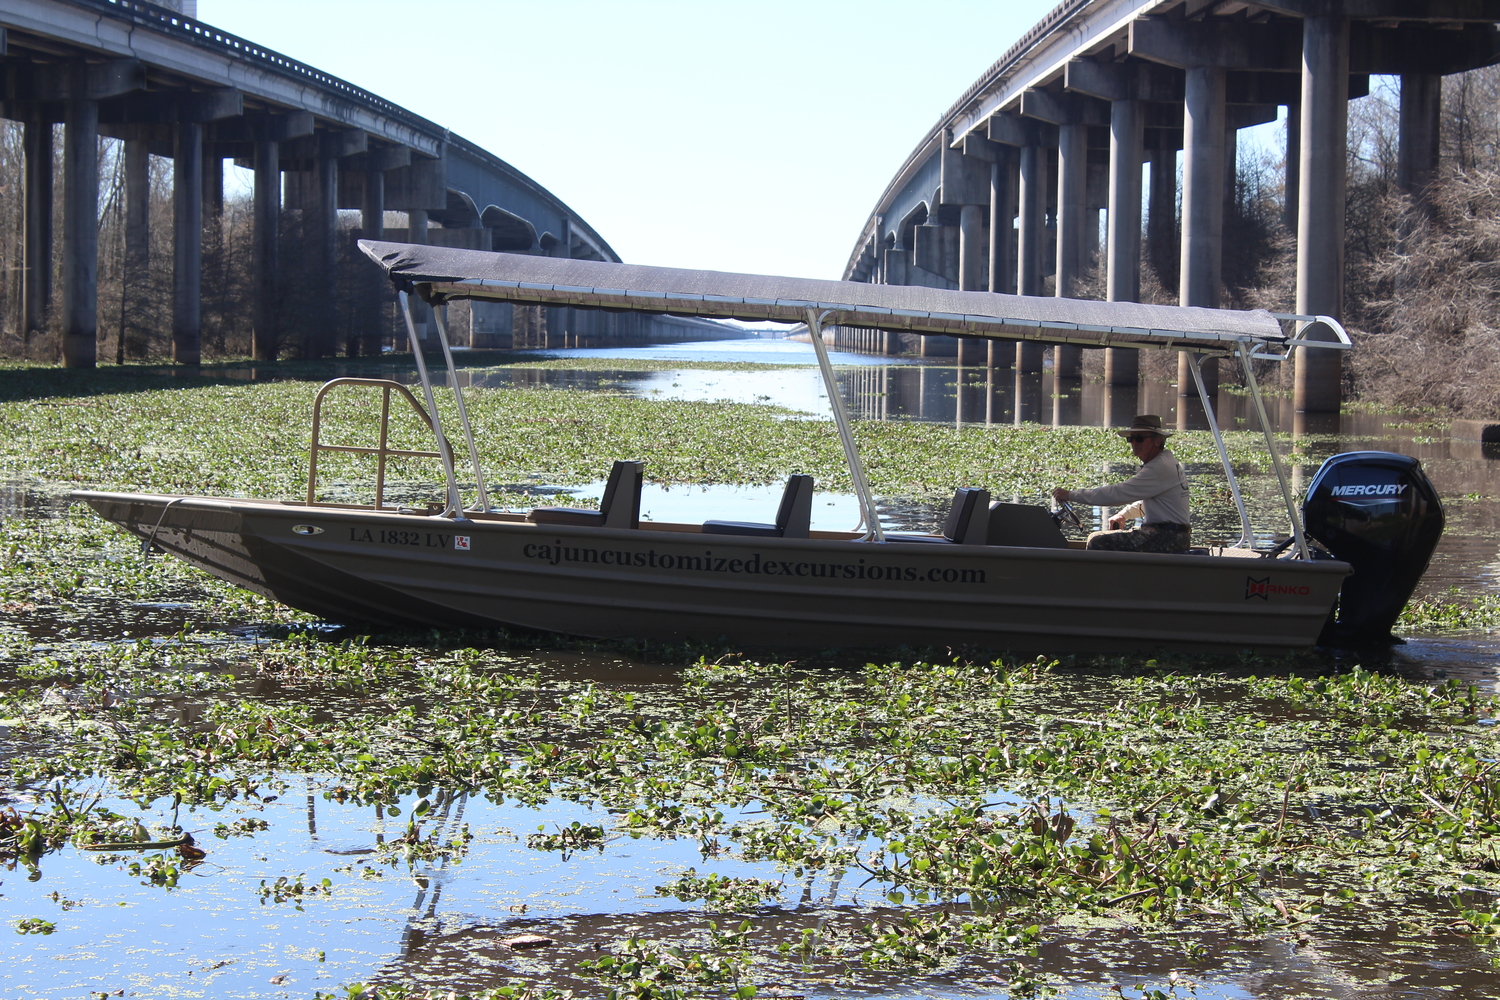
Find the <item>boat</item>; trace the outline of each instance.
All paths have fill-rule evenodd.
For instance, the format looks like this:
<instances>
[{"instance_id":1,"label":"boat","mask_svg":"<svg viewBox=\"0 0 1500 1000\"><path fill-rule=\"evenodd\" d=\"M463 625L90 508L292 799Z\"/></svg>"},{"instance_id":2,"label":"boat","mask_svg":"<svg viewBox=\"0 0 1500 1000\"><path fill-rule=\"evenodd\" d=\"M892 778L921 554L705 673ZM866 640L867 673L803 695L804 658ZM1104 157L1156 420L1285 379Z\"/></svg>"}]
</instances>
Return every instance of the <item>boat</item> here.
<instances>
[{"instance_id":1,"label":"boat","mask_svg":"<svg viewBox=\"0 0 1500 1000\"><path fill-rule=\"evenodd\" d=\"M1259 396L1252 360L1288 357L1295 348L1348 350L1348 335L1328 317L1076 300L703 271L364 241L358 245L394 282L418 368L423 400L399 383L380 379L334 379L316 397L307 496L286 500L77 491L72 495L152 547L257 593L334 622L354 625L529 629L584 637L722 641L750 646L845 648L934 645L1031 651L1290 650L1310 648L1343 621L1358 622L1359 638L1385 639L1411 591L1393 594L1383 581L1397 576L1414 588L1441 530L1441 505L1415 461L1401 456L1343 462L1312 490L1324 502L1319 524L1345 532L1332 543L1306 533ZM1046 507L993 502L982 487L960 487L942 533L901 535L883 530L829 362L822 332L832 324L927 334L1173 351L1240 361L1286 502L1290 533L1281 545L1259 547L1197 366L1198 388L1242 522L1239 542L1180 554L1092 551L1064 538ZM460 453L445 432L411 312L413 295L436 307L460 299L807 324L863 516L854 531L810 529L811 479L793 476L775 523L648 521L638 515L645 463L614 455L601 509L541 508L525 512L492 510L440 307L432 310L475 486L467 508L459 486ZM319 440L319 411L327 391L352 384L383 395L382 415L402 399L429 425L446 480L446 503L415 509L385 502L383 480L389 447L335 448ZM331 449L377 456L375 502L361 507L316 499L318 460ZM1366 536L1391 537L1393 518L1424 526L1371 563ZM1339 608L1357 590L1356 607Z\"/></svg>"}]
</instances>

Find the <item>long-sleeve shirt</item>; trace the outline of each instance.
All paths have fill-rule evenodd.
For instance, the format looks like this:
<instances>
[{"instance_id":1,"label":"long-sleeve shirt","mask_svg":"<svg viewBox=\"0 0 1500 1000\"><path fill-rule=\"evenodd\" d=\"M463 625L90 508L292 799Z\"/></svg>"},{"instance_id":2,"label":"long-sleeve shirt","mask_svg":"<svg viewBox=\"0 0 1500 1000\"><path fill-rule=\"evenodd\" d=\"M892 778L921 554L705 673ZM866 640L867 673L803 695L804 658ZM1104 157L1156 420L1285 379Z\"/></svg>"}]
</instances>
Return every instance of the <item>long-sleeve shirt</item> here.
<instances>
[{"instance_id":1,"label":"long-sleeve shirt","mask_svg":"<svg viewBox=\"0 0 1500 1000\"><path fill-rule=\"evenodd\" d=\"M1145 463L1130 479L1116 484L1069 491L1069 500L1091 505L1111 506L1124 503L1131 505L1117 515L1127 520L1143 516L1146 524L1166 522L1187 525L1190 517L1188 489L1185 472L1170 451L1164 450L1149 462Z\"/></svg>"}]
</instances>

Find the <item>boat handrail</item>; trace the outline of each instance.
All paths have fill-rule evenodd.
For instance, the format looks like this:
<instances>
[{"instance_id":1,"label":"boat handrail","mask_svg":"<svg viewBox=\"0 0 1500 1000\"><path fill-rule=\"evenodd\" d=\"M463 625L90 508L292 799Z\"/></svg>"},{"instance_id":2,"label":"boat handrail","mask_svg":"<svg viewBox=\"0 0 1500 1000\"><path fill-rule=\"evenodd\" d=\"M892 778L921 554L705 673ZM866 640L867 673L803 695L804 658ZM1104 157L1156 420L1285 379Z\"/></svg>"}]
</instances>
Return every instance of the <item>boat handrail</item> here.
<instances>
[{"instance_id":1,"label":"boat handrail","mask_svg":"<svg viewBox=\"0 0 1500 1000\"><path fill-rule=\"evenodd\" d=\"M442 430L441 419L435 400L431 380L426 366L421 344L417 335L408 293L404 290L398 290L397 297L409 338L424 394L430 414L430 422L435 437L443 448L441 456L446 482L446 505L440 516L450 518L461 518L462 506L455 475L451 447L447 447L446 438ZM461 401L461 390L457 382L450 353L446 359L452 388ZM473 448L471 435L471 453Z\"/></svg>"},{"instance_id":2,"label":"boat handrail","mask_svg":"<svg viewBox=\"0 0 1500 1000\"><path fill-rule=\"evenodd\" d=\"M820 315L811 307L806 312L808 326L826 393L861 510L861 520L866 532L861 540L884 543L885 539L876 509L873 494L869 486L843 401L828 355L822 332L822 324L827 314Z\"/></svg>"},{"instance_id":3,"label":"boat handrail","mask_svg":"<svg viewBox=\"0 0 1500 1000\"><path fill-rule=\"evenodd\" d=\"M447 305L430 306L455 397L462 428L464 432L469 456L477 487L476 505L470 512L489 512L489 502L487 488L463 394L457 375L446 327L446 317Z\"/></svg>"},{"instance_id":4,"label":"boat handrail","mask_svg":"<svg viewBox=\"0 0 1500 1000\"><path fill-rule=\"evenodd\" d=\"M1215 443L1241 523L1242 533L1240 540L1233 547L1254 548L1254 536L1249 516L1206 386L1200 367L1204 358L1202 354L1187 352L1189 367Z\"/></svg>"},{"instance_id":5,"label":"boat handrail","mask_svg":"<svg viewBox=\"0 0 1500 1000\"><path fill-rule=\"evenodd\" d=\"M1299 557L1304 560L1311 558L1300 515L1297 510L1286 471L1276 446L1275 436L1268 418L1252 362L1253 354L1246 345L1241 345L1239 351L1242 367L1251 396L1284 501ZM1335 322L1334 327L1347 344L1348 336Z\"/></svg>"},{"instance_id":6,"label":"boat handrail","mask_svg":"<svg viewBox=\"0 0 1500 1000\"><path fill-rule=\"evenodd\" d=\"M433 419L407 387L393 380L347 376L330 380L319 388L313 404L309 468L306 503L310 506L350 506L345 504L324 504L315 499L319 456L323 452L375 455L377 459L374 510L388 509L383 501L386 466L389 457L412 457L446 459L446 465L451 466L451 444L440 435ZM383 389L378 444L373 446L323 444L321 440L321 412L324 399L331 390L341 386L377 387ZM429 451L388 447L391 391L399 392L434 434L442 451Z\"/></svg>"}]
</instances>

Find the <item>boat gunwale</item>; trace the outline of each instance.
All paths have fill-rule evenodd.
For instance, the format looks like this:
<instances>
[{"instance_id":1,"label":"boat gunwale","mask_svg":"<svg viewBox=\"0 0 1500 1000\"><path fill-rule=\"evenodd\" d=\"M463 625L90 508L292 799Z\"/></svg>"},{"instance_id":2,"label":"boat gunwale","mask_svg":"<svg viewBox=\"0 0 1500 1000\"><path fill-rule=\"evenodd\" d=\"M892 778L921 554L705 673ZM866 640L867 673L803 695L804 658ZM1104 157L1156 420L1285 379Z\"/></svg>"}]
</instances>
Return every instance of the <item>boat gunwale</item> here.
<instances>
[{"instance_id":1,"label":"boat gunwale","mask_svg":"<svg viewBox=\"0 0 1500 1000\"><path fill-rule=\"evenodd\" d=\"M948 542L935 534L932 541L887 540L883 542L865 541L859 532L815 532L808 538L703 534L714 546L744 548L766 545L843 553L851 542L905 555L929 554L966 560L1007 557L1046 562L1085 562L1091 565L1187 566L1258 565L1296 572L1349 574L1350 564L1336 559L1303 559L1284 556L1267 558L1259 554L1217 555L1210 553L1158 553L999 545L967 545ZM503 521L483 518L457 520L442 514L424 515L366 508L311 505L289 500L77 490L68 496L86 502L140 503L165 507L170 501L173 510L218 509L236 513L234 505L245 504L258 514L281 513L289 523L297 516L326 518L341 521L380 520L409 525L416 519L450 531L458 527L470 527L475 533L528 532L559 535L572 539L603 539L626 542L643 532L671 536L679 542L702 526L683 522L642 522L639 528L534 523L517 514ZM160 523L163 528L171 527L171 518Z\"/></svg>"}]
</instances>

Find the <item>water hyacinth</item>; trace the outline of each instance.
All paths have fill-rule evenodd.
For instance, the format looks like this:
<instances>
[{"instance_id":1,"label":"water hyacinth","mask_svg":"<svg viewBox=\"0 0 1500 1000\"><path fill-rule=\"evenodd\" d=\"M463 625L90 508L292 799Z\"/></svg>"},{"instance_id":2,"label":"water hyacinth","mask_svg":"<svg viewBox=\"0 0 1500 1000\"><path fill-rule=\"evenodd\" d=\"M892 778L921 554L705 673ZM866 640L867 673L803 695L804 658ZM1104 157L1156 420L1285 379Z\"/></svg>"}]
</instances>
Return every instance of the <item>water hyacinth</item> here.
<instances>
[{"instance_id":1,"label":"water hyacinth","mask_svg":"<svg viewBox=\"0 0 1500 1000\"><path fill-rule=\"evenodd\" d=\"M24 510L0 523L0 857L17 872L0 899L16 936L8 964L35 978L39 941L92 946L104 908L128 902L129 928L164 920L153 907L192 905L207 935L234 940L230 915L301 951L275 968L218 952L195 969L224 995L638 997L992 993L1025 996L1074 987L1123 995L1231 995L1267 972L1247 957L1267 945L1318 952L1323 986L1369 975L1368 937L1388 934L1379 976L1481 997L1500 924L1495 703L1467 679L1405 677L1377 661L1246 657L1023 658L976 650L807 651L792 661L734 648L575 641L521 634L348 634L159 557L59 497L72 485L297 497L304 488L310 381L163 386L156 376L102 373L90 389L66 372L0 393L0 449L19 480ZM812 471L826 489L846 488L832 429L792 411L514 387L472 393L482 452L505 498L596 481L610 456L649 455L657 482L775 483L789 471ZM1038 498L1048 485L1121 460L1118 440L1096 428L966 428L863 421L856 426L878 491L914 501L945 499L956 481ZM1490 628L1493 602L1457 594L1415 606L1408 625ZM330 409L330 432L356 439L371 427L370 407L353 396ZM1207 436L1182 434L1173 447L1190 462L1214 464ZM368 469L330 467L329 490L368 489ZM403 489L436 491L435 470L412 462ZM354 917L401 946L339 936ZM166 983L168 959L142 946L147 976ZM412 886L419 902L374 906L395 885ZM1236 461L1253 469L1252 439L1230 435ZM1222 487L1207 474L1194 480L1205 503Z\"/></svg>"}]
</instances>

